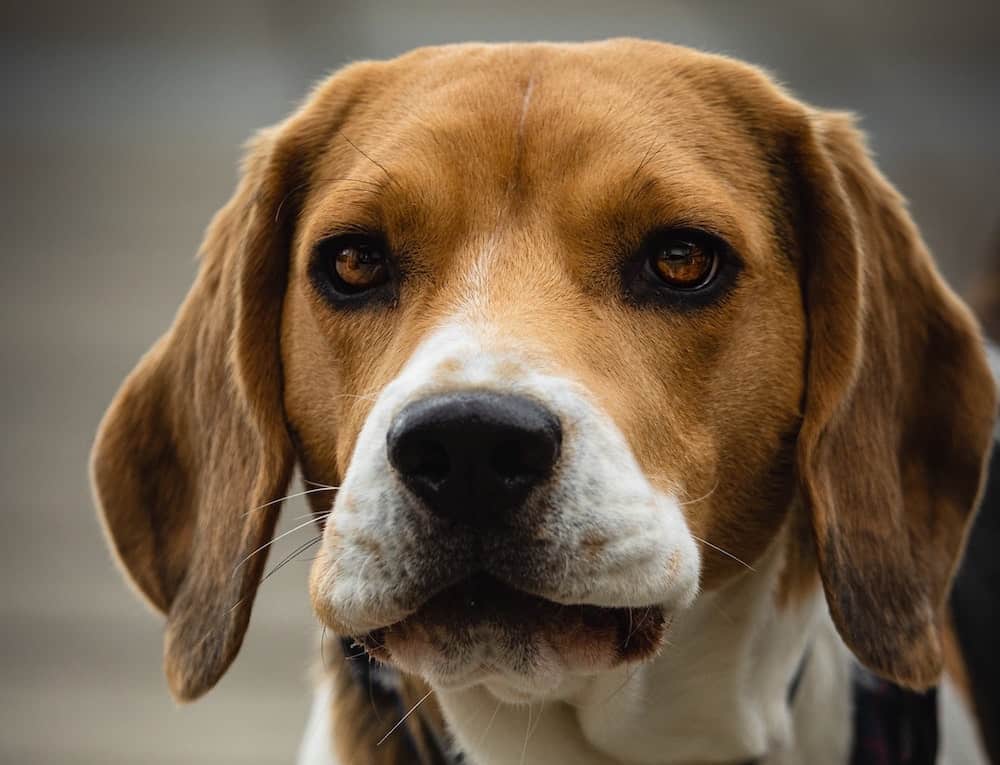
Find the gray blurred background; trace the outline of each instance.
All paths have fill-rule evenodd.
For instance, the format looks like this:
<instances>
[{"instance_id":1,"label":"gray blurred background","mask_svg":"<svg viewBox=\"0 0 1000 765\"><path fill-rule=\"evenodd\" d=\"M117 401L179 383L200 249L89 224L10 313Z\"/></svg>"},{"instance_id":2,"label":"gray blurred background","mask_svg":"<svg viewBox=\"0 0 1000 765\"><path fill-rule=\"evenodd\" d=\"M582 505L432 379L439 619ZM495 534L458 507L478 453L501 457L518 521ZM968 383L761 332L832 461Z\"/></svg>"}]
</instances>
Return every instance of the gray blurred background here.
<instances>
[{"instance_id":1,"label":"gray blurred background","mask_svg":"<svg viewBox=\"0 0 1000 765\"><path fill-rule=\"evenodd\" d=\"M291 763L309 704L308 667L319 657L305 590L306 562L292 562L263 586L243 653L215 691L191 707L172 703L161 675L161 625L130 592L109 560L92 507L85 466L92 433L117 386L144 350L167 327L195 272L194 253L208 219L233 190L240 144L256 129L283 118L314 81L352 59L391 56L418 45L459 40L590 39L616 35L647 36L731 54L764 65L801 96L817 104L860 112L884 170L905 194L947 277L963 292L975 283L999 221L1000 4L993 0L942 3L890 2L549 2L467 3L267 1L166 4L37 2L4 8L0 43L2 90L2 276L0 284L3 419L0 554L0 759L5 763ZM277 544L272 562L303 540L304 530ZM285 518L304 511L296 501Z\"/></svg>"}]
</instances>

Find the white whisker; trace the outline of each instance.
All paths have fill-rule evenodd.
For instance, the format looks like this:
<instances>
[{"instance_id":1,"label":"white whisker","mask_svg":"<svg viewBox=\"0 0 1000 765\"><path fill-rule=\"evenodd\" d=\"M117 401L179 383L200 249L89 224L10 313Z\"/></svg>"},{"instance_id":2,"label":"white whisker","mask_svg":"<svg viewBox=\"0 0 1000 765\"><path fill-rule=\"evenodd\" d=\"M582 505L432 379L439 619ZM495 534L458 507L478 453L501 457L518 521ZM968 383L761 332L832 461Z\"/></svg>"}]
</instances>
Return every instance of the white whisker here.
<instances>
[{"instance_id":1,"label":"white whisker","mask_svg":"<svg viewBox=\"0 0 1000 765\"><path fill-rule=\"evenodd\" d=\"M736 556L724 549L696 535L692 534L693 537L698 541L726 556L739 563L751 571L756 573L756 570L752 566Z\"/></svg>"},{"instance_id":2,"label":"white whisker","mask_svg":"<svg viewBox=\"0 0 1000 765\"><path fill-rule=\"evenodd\" d=\"M280 562L276 565L261 578L260 583L261 585L293 559L307 549L321 541L322 536L317 536L304 543L290 553Z\"/></svg>"},{"instance_id":3,"label":"white whisker","mask_svg":"<svg viewBox=\"0 0 1000 765\"><path fill-rule=\"evenodd\" d=\"M318 521L329 517L333 513L333 510L316 513L311 511L294 517L289 520L296 521L310 518Z\"/></svg>"},{"instance_id":4,"label":"white whisker","mask_svg":"<svg viewBox=\"0 0 1000 765\"><path fill-rule=\"evenodd\" d=\"M286 495L263 504L257 507L252 508L242 515L245 517L257 511L284 501L317 492L324 491L335 490L340 487L325 486L321 486L323 487L306 490L299 492Z\"/></svg>"},{"instance_id":5,"label":"white whisker","mask_svg":"<svg viewBox=\"0 0 1000 765\"><path fill-rule=\"evenodd\" d=\"M397 723L393 725L387 733L377 742L376 747L380 746L394 731L398 729L415 710L434 692L432 688L404 714Z\"/></svg>"},{"instance_id":6,"label":"white whisker","mask_svg":"<svg viewBox=\"0 0 1000 765\"><path fill-rule=\"evenodd\" d=\"M319 482L318 482L303 478L303 483L311 485L317 487L328 489L336 489L340 487L334 486Z\"/></svg>"},{"instance_id":7,"label":"white whisker","mask_svg":"<svg viewBox=\"0 0 1000 765\"><path fill-rule=\"evenodd\" d=\"M618 687L601 702L601 705L607 705L615 696L626 688L633 678L637 669L637 665L634 665L626 669L626 677Z\"/></svg>"},{"instance_id":8,"label":"white whisker","mask_svg":"<svg viewBox=\"0 0 1000 765\"><path fill-rule=\"evenodd\" d=\"M373 401L377 399L377 393L365 394L353 394L346 393L342 394L336 394L330 398L352 398L362 400L371 400Z\"/></svg>"},{"instance_id":9,"label":"white whisker","mask_svg":"<svg viewBox=\"0 0 1000 765\"><path fill-rule=\"evenodd\" d=\"M483 745L492 726L495 721L503 702L502 701L498 701L495 709L490 719L480 737L478 749L482 749Z\"/></svg>"},{"instance_id":10,"label":"white whisker","mask_svg":"<svg viewBox=\"0 0 1000 765\"><path fill-rule=\"evenodd\" d=\"M537 730L540 724L545 704L544 699L540 704L539 713L533 725L530 724L530 713L529 716L529 728L524 745L522 757L526 756L528 742ZM530 705L529 707L529 714L530 712Z\"/></svg>"},{"instance_id":11,"label":"white whisker","mask_svg":"<svg viewBox=\"0 0 1000 765\"><path fill-rule=\"evenodd\" d=\"M365 569L370 561L376 556L376 552L370 552L366 557L360 567L358 571L357 579L360 583L364 581L364 573ZM338 562L342 556L339 556L336 562Z\"/></svg>"},{"instance_id":12,"label":"white whisker","mask_svg":"<svg viewBox=\"0 0 1000 765\"><path fill-rule=\"evenodd\" d=\"M709 498L716 490L719 486L719 481L716 481L715 485L705 494L697 498L692 500L682 501L678 503L682 506L685 506L697 503Z\"/></svg>"},{"instance_id":13,"label":"white whisker","mask_svg":"<svg viewBox=\"0 0 1000 765\"><path fill-rule=\"evenodd\" d=\"M281 534L273 539L260 546L242 559L235 567L233 571L233 575L248 561L255 555L285 537L312 524L314 520L310 519Z\"/></svg>"},{"instance_id":14,"label":"white whisker","mask_svg":"<svg viewBox=\"0 0 1000 765\"><path fill-rule=\"evenodd\" d=\"M532 707L529 702L527 712L527 720L526 731L521 753L520 761L520 765L524 765L526 758L526 753L532 727Z\"/></svg>"}]
</instances>

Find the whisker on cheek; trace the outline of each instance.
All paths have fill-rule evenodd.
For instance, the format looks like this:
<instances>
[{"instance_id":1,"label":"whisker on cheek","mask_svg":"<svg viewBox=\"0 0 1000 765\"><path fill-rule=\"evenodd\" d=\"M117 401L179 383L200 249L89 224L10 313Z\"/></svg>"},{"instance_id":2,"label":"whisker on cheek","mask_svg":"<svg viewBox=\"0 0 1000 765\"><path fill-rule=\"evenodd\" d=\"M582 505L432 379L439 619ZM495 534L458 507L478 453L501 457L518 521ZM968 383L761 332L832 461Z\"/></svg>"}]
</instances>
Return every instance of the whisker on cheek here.
<instances>
[{"instance_id":1,"label":"whisker on cheek","mask_svg":"<svg viewBox=\"0 0 1000 765\"><path fill-rule=\"evenodd\" d=\"M302 544L264 575L260 581L261 585L298 555L321 541L323 536L319 535Z\"/></svg>"},{"instance_id":2,"label":"whisker on cheek","mask_svg":"<svg viewBox=\"0 0 1000 765\"><path fill-rule=\"evenodd\" d=\"M642 628L648 619L651 609L646 606L642 619L633 628L632 615L632 609L629 609L628 613L629 623L629 631L623 645L622 650L627 650L629 642L634 634Z\"/></svg>"},{"instance_id":3,"label":"whisker on cheek","mask_svg":"<svg viewBox=\"0 0 1000 765\"><path fill-rule=\"evenodd\" d=\"M317 484L318 488L310 489L286 495L282 497L275 499L256 507L252 508L244 513L242 517L246 517L255 512L282 502L288 500L318 492L336 490L340 487L321 485ZM305 483L312 483L309 480Z\"/></svg>"},{"instance_id":4,"label":"whisker on cheek","mask_svg":"<svg viewBox=\"0 0 1000 765\"><path fill-rule=\"evenodd\" d=\"M749 564L730 552L707 540L692 533L692 537L700 543L737 562L752 572L757 571ZM680 506L687 506L704 501L711 497L719 487L720 482L716 481L712 488L706 493L694 499L683 501L677 501ZM667 480L665 476L656 475L650 477Z\"/></svg>"},{"instance_id":5,"label":"whisker on cheek","mask_svg":"<svg viewBox=\"0 0 1000 765\"><path fill-rule=\"evenodd\" d=\"M496 707L485 728L482 733L476 750L482 750L488 734L496 719L503 703L502 700L498 700Z\"/></svg>"},{"instance_id":6,"label":"whisker on cheek","mask_svg":"<svg viewBox=\"0 0 1000 765\"><path fill-rule=\"evenodd\" d=\"M326 484L318 482L303 478L303 482L306 484L325 489L338 489L339 487Z\"/></svg>"},{"instance_id":7,"label":"whisker on cheek","mask_svg":"<svg viewBox=\"0 0 1000 765\"><path fill-rule=\"evenodd\" d=\"M398 729L406 720L425 700L431 696L434 691L431 689L407 711L397 723L393 725L387 733L376 743L376 747L378 747L388 739L390 735Z\"/></svg>"},{"instance_id":8,"label":"whisker on cheek","mask_svg":"<svg viewBox=\"0 0 1000 765\"><path fill-rule=\"evenodd\" d=\"M341 394L335 394L329 398L352 398L362 400L367 400L374 401L378 398L378 393L362 394L356 394L345 393Z\"/></svg>"},{"instance_id":9,"label":"whisker on cheek","mask_svg":"<svg viewBox=\"0 0 1000 765\"><path fill-rule=\"evenodd\" d=\"M370 552L361 565L357 577L359 581L364 581L364 575L365 569L370 561L374 558L376 554L375 552Z\"/></svg>"},{"instance_id":10,"label":"whisker on cheek","mask_svg":"<svg viewBox=\"0 0 1000 765\"><path fill-rule=\"evenodd\" d=\"M661 489L677 495L683 495L683 490L679 485L667 476L662 474L648 474L647 477L653 481L661 481L664 487ZM710 498L719 487L721 481L717 480L710 490L704 494L696 498L687 500L679 499L677 501L678 505L682 507L702 502Z\"/></svg>"},{"instance_id":11,"label":"whisker on cheek","mask_svg":"<svg viewBox=\"0 0 1000 765\"><path fill-rule=\"evenodd\" d=\"M528 725L521 755L521 761L522 765L526 761L528 742L540 725L542 714L544 711L545 704L544 700L540 704L538 716L532 723L531 703L528 706Z\"/></svg>"},{"instance_id":12,"label":"whisker on cheek","mask_svg":"<svg viewBox=\"0 0 1000 765\"><path fill-rule=\"evenodd\" d=\"M609 695L599 702L601 706L605 706L629 685L638 670L638 665L633 665L626 670L626 678ZM645 696L637 696L638 700L645 705L646 701Z\"/></svg>"},{"instance_id":13,"label":"whisker on cheek","mask_svg":"<svg viewBox=\"0 0 1000 765\"><path fill-rule=\"evenodd\" d=\"M289 520L295 521L307 519L318 520L316 521L324 520L330 516L333 510L316 513L310 512L299 515L292 518Z\"/></svg>"},{"instance_id":14,"label":"whisker on cheek","mask_svg":"<svg viewBox=\"0 0 1000 765\"><path fill-rule=\"evenodd\" d=\"M310 519L281 534L264 544L260 546L243 558L234 568L233 575L237 573L240 568L256 555L282 539L312 524L314 520Z\"/></svg>"},{"instance_id":15,"label":"whisker on cheek","mask_svg":"<svg viewBox=\"0 0 1000 765\"><path fill-rule=\"evenodd\" d=\"M741 564L750 571L756 573L756 570L752 566L728 551L692 533L692 537L699 542Z\"/></svg>"},{"instance_id":16,"label":"whisker on cheek","mask_svg":"<svg viewBox=\"0 0 1000 765\"><path fill-rule=\"evenodd\" d=\"M719 481L716 481L712 488L705 494L692 500L681 501L677 504L684 506L692 505L705 500L712 496L719 486Z\"/></svg>"}]
</instances>

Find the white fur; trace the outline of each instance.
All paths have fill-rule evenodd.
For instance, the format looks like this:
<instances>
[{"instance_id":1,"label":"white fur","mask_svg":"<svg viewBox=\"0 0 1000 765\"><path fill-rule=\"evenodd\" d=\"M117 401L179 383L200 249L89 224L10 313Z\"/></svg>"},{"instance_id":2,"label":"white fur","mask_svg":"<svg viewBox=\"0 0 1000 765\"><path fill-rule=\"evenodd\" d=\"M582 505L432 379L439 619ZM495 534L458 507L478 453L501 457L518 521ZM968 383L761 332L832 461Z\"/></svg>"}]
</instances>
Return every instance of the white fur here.
<instances>
[{"instance_id":1,"label":"white fur","mask_svg":"<svg viewBox=\"0 0 1000 765\"><path fill-rule=\"evenodd\" d=\"M941 728L939 765L989 765L980 740L973 716L950 678L945 677L939 688L939 719Z\"/></svg>"},{"instance_id":2,"label":"white fur","mask_svg":"<svg viewBox=\"0 0 1000 765\"><path fill-rule=\"evenodd\" d=\"M785 692L771 694L764 714L757 718L752 708L740 709L735 717L727 716L733 704L727 696L738 677L743 679L736 703L759 703L745 681L771 672L784 684L788 663L779 660L780 650L767 651L767 660L754 664L744 641L737 639L726 649L728 619L721 614L725 604L744 592L741 587L722 595L709 610L716 610L718 618L704 639L719 660L719 650L730 657L742 654L745 666L737 666L730 676L703 670L706 662L688 666L668 652L644 668L632 668L607 699L596 699L590 706L590 718L608 718L602 727L631 730L634 740L627 749L649 752L650 757L631 761L657 763L685 762L675 755L686 751L694 762L709 762L731 742L759 738L754 731L771 730L769 738L782 743L763 760L761 765L821 765L848 762L851 730L851 657L833 627L820 598L814 604L808 662L789 719L781 709ZM525 706L502 704L481 687L459 692L438 692L454 734L465 749L470 765L548 764L605 765L626 761L626 751L607 754L594 746L581 719L587 719L587 708L579 709L577 701L552 701ZM947 677L940 687L941 765L988 765L971 716ZM298 761L299 765L339 765L331 753L329 680L318 688ZM674 731L675 737L666 741L659 729L701 716L701 747L689 741L685 731ZM789 638L796 642L792 624L774 648L787 647ZM691 712L671 718L683 704L690 704ZM671 668L677 672L676 685L664 676ZM758 635L766 640L774 626ZM797 616L805 619L809 604Z\"/></svg>"},{"instance_id":3,"label":"white fur","mask_svg":"<svg viewBox=\"0 0 1000 765\"><path fill-rule=\"evenodd\" d=\"M444 559L452 552L391 470L386 453L386 434L396 414L409 403L433 394L456 390L494 390L528 396L548 406L561 419L564 435L559 465L545 493L544 543L530 538L523 541L542 562L560 566L558 578L539 584L534 593L557 602L606 606L646 606L660 603L672 608L687 605L696 595L701 556L675 497L655 489L638 466L622 434L590 399L582 386L567 376L536 368L514 351L495 346L487 328L454 324L435 332L416 352L401 374L382 391L364 424L324 536L324 555L337 564L327 566L318 592L332 604L341 621L359 634L402 619L420 605L402 583L412 582L415 570L428 559ZM581 543L589 534L607 540L601 557L578 555ZM375 561L365 540L378 539L382 549ZM513 365L521 371L513 378L501 374Z\"/></svg>"},{"instance_id":4,"label":"white fur","mask_svg":"<svg viewBox=\"0 0 1000 765\"><path fill-rule=\"evenodd\" d=\"M830 765L847 762L851 736L851 657L833 627L819 587L806 601L782 608L776 600L785 540L780 536L755 567L720 589L696 598L700 556L676 499L651 485L636 462L622 434L575 380L558 368L542 367L480 325L455 321L429 336L398 377L381 392L363 427L324 537L324 556L339 563L328 566L318 588L344 622L362 633L405 617L419 605L404 585L426 559L450 554L445 543L419 522L420 511L389 468L385 435L395 415L410 402L444 391L485 389L528 396L545 404L561 418L565 434L560 466L553 479L544 553L563 562L563 572L536 593L557 602L614 606L664 604L675 617L667 646L654 661L591 675L570 673L542 682L527 677L446 674L427 664L420 669L434 688L454 737L473 765L543 764L604 765L621 762L669 764L740 761L759 757L764 765ZM947 683L942 691L943 763L984 763L962 704ZM301 765L329 765L329 687L320 690L300 757ZM597 559L576 553L588 533L608 538L607 555ZM793 707L787 704L788 687L807 650L808 658ZM375 556L362 540L378 538L383 550ZM507 703L514 696L531 704Z\"/></svg>"},{"instance_id":5,"label":"white fur","mask_svg":"<svg viewBox=\"0 0 1000 765\"><path fill-rule=\"evenodd\" d=\"M776 545L756 569L716 592L701 596L692 608L677 615L669 644L656 660L642 665L622 668L591 679L569 697L532 705L532 732L528 735L528 707L501 706L484 688L438 692L438 698L461 747L476 765L571 762L575 765L601 765L619 762L652 763L732 762L768 755L764 763L842 763L849 727L849 676L846 650L835 635L820 594L797 607L782 612L775 607L774 593L781 562ZM793 712L786 703L787 691L808 646L809 656ZM494 712L496 716L488 733L484 728Z\"/></svg>"},{"instance_id":6,"label":"white fur","mask_svg":"<svg viewBox=\"0 0 1000 765\"><path fill-rule=\"evenodd\" d=\"M334 756L332 750L333 735L331 722L332 682L328 679L320 683L315 691L313 704L298 754L297 761L298 765L340 765Z\"/></svg>"}]
</instances>

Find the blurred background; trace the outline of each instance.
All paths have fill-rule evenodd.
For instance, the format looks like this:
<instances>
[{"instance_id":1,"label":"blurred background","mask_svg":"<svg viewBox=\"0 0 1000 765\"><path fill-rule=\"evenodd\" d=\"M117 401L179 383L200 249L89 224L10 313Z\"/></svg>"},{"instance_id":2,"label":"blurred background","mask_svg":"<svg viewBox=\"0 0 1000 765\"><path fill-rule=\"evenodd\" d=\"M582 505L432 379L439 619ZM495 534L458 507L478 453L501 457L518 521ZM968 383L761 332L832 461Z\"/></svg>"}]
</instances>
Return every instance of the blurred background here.
<instances>
[{"instance_id":1,"label":"blurred background","mask_svg":"<svg viewBox=\"0 0 1000 765\"><path fill-rule=\"evenodd\" d=\"M579 40L624 35L651 37L730 54L763 65L809 102L860 112L884 170L911 201L913 212L949 280L965 294L983 278L989 244L1000 224L1000 91L1000 2L953 0L949 3L773 0L765 2L464 2L249 0L241 2L103 3L38 1L5 6L0 41L2 92L2 276L0 290L3 433L0 459L3 524L0 541L0 759L4 763L292 763L310 700L308 670L319 654L305 587L308 562L292 562L263 585L243 653L215 691L191 707L171 702L161 672L161 624L130 592L109 559L92 506L86 466L91 437L119 382L168 324L195 274L194 254L207 221L233 190L241 143L256 130L286 115L315 80L353 59L392 56L415 46L449 41L534 39ZM272 563L304 538L295 533L275 546ZM305 511L294 501L285 518Z\"/></svg>"}]
</instances>

